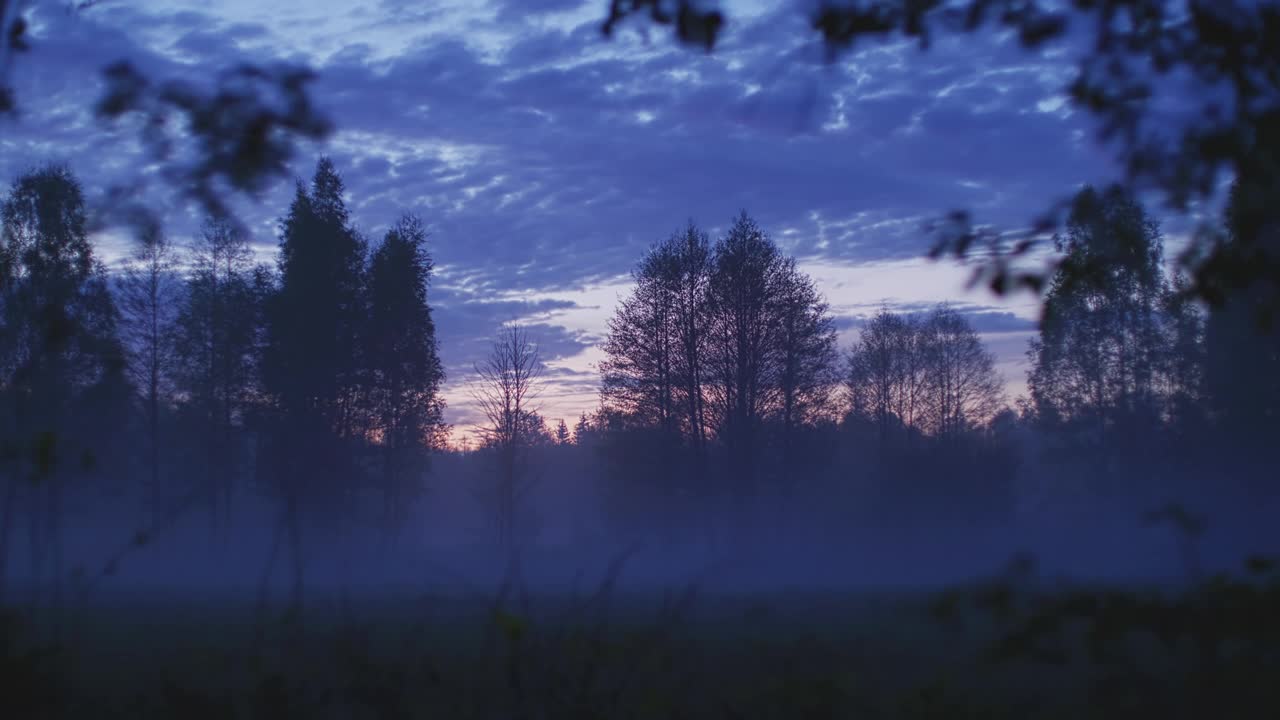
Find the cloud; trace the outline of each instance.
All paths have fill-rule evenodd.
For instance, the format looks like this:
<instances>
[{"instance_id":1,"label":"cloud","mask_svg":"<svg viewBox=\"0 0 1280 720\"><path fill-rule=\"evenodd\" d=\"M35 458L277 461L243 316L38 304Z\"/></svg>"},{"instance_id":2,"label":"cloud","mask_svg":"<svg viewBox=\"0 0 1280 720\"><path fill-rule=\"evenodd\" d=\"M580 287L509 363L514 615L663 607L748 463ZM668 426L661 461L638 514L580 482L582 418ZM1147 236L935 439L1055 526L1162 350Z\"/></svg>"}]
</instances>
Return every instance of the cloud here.
<instances>
[{"instance_id":1,"label":"cloud","mask_svg":"<svg viewBox=\"0 0 1280 720\"><path fill-rule=\"evenodd\" d=\"M983 335L1014 333L1027 333L1034 332L1037 328L1037 323L1033 320L1018 316L1011 312L1002 310L962 310L961 314L966 318L976 331Z\"/></svg>"},{"instance_id":2,"label":"cloud","mask_svg":"<svg viewBox=\"0 0 1280 720\"><path fill-rule=\"evenodd\" d=\"M964 303L948 303L947 305L965 320L979 334L985 336L1015 333L1028 333L1036 330L1037 325L1035 321L1003 309ZM864 313L839 315L835 319L835 325L838 331L863 328L882 308L890 312L911 315L925 315L939 306L935 303L909 303L886 304Z\"/></svg>"},{"instance_id":3,"label":"cloud","mask_svg":"<svg viewBox=\"0 0 1280 720\"><path fill-rule=\"evenodd\" d=\"M638 48L625 35L606 43L593 20L573 27L512 27L502 56L491 56L461 29L434 26L392 58L378 59L357 34L320 64L319 99L341 128L330 147L350 187L355 218L374 235L404 210L416 211L435 229L441 261L472 266L495 287L549 288L615 275L630 265L641 249L687 217L719 227L741 207L753 211L767 229L796 228L793 251L859 261L919 255L927 246L920 220L958 205L983 207L994 220L1021 224L1038 210L1036 193L1089 178L1070 133L1074 120L1027 109L1054 91L1055 75L1037 64L1002 66L1008 47L940 46L926 54L905 43L880 46L839 65L823 66L820 54L789 14L766 16L735 30L716 55L704 56L667 44ZM184 25L192 28L157 49L120 45L163 73L198 67L229 63L245 55L241 43L287 30L186 12L151 16L118 13L105 15L103 25L126 20L146 38ZM255 213L273 217L282 212L277 191ZM550 2L526 11L532 15L571 8L573 3ZM308 176L312 158L300 158L294 172ZM494 13L510 12L509 3L498 3ZM51 54L74 54L66 43ZM81 76L92 54L76 68Z\"/></svg>"},{"instance_id":4,"label":"cloud","mask_svg":"<svg viewBox=\"0 0 1280 720\"><path fill-rule=\"evenodd\" d=\"M445 285L434 288L429 293L443 363L451 376L469 373L474 366L486 358L503 324L517 321L528 328L534 341L541 345L543 361L557 359L581 350L585 342L564 328L545 324L530 325L529 319L549 312L576 308L576 304L570 301L550 299L532 301L487 299L481 294Z\"/></svg>"},{"instance_id":5,"label":"cloud","mask_svg":"<svg viewBox=\"0 0 1280 720\"><path fill-rule=\"evenodd\" d=\"M517 22L535 19L547 14L570 11L581 8L585 5L595 5L589 0L498 0L494 3L496 20L508 22Z\"/></svg>"}]
</instances>

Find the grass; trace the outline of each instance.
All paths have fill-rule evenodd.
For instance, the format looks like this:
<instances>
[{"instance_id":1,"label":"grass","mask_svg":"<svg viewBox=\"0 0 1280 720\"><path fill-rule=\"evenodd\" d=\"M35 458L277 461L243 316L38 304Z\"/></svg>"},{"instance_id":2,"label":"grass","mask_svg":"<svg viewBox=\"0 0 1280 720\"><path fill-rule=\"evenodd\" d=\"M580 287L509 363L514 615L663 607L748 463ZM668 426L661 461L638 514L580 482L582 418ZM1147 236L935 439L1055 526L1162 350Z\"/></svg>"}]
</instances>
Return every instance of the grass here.
<instances>
[{"instance_id":1,"label":"grass","mask_svg":"<svg viewBox=\"0 0 1280 720\"><path fill-rule=\"evenodd\" d=\"M1009 583L988 583L948 594L872 592L707 594L692 586L667 593L623 593L607 576L597 587L579 594L532 594L511 577L495 593L466 595L385 594L352 601L313 597L305 615L259 615L251 600L168 595L104 600L61 617L61 644L53 648L48 613L19 616L0 637L0 708L12 720L31 718L374 718L1019 718L1280 717L1280 693L1275 692L1280 585L1215 578L1198 590L1177 595L1131 588L1071 588L1038 595Z\"/></svg>"}]
</instances>

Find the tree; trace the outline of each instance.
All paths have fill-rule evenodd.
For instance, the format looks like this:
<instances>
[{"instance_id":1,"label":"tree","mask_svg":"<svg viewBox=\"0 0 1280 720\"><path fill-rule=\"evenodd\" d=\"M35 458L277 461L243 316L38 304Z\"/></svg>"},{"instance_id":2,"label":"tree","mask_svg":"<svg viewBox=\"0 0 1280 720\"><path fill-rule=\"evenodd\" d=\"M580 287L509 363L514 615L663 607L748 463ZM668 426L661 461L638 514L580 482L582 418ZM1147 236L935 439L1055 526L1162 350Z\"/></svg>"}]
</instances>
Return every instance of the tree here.
<instances>
[{"instance_id":1,"label":"tree","mask_svg":"<svg viewBox=\"0 0 1280 720\"><path fill-rule=\"evenodd\" d=\"M494 497L494 511L499 547L509 556L515 549L519 503L531 487L528 475L528 449L543 431L541 421L533 404L540 391L542 366L537 347L529 338L527 330L518 324L510 324L502 329L484 362L475 366L476 379L471 388L471 393L485 420L485 424L478 426L477 431L496 462Z\"/></svg>"},{"instance_id":2,"label":"tree","mask_svg":"<svg viewBox=\"0 0 1280 720\"><path fill-rule=\"evenodd\" d=\"M668 240L662 252L671 259L666 263L671 272L673 309L677 349L675 368L675 380L682 401L685 432L693 448L699 471L705 460L705 447L707 439L707 421L705 405L705 387L707 328L708 286L711 268L711 250L708 237L690 220L683 231Z\"/></svg>"},{"instance_id":3,"label":"tree","mask_svg":"<svg viewBox=\"0 0 1280 720\"><path fill-rule=\"evenodd\" d=\"M152 226L141 236L132 256L124 261L118 293L121 316L121 337L127 352L132 383L140 391L148 445L148 494L153 522L164 507L161 473L162 414L171 396L175 370L174 335L177 307L181 297L175 248L159 228Z\"/></svg>"},{"instance_id":4,"label":"tree","mask_svg":"<svg viewBox=\"0 0 1280 720\"><path fill-rule=\"evenodd\" d=\"M14 182L0 209L3 231L0 247L0 394L3 398L2 442L0 446L4 485L0 511L0 583L2 579L18 494L25 489L30 502L27 523L31 538L33 585L37 605L44 588L46 562L52 564L52 603L60 604L65 483L100 459L94 455L114 441L122 420L94 401L113 396L108 388L123 386L125 365L117 334L117 311L107 285L105 270L95 257L88 236L84 196L78 181L64 168L51 166L26 173Z\"/></svg>"},{"instance_id":5,"label":"tree","mask_svg":"<svg viewBox=\"0 0 1280 720\"><path fill-rule=\"evenodd\" d=\"M645 425L656 427L670 438L675 439L680 412L677 407L675 369L678 352L675 323L673 282L677 271L667 245L658 245L651 249L632 274L637 286L631 295L622 300L608 324L608 335L602 348L606 357L600 365L602 380L602 399L605 404Z\"/></svg>"},{"instance_id":6,"label":"tree","mask_svg":"<svg viewBox=\"0 0 1280 720\"><path fill-rule=\"evenodd\" d=\"M635 290L620 303L609 323L609 333L603 346L601 410L612 419L606 452L609 474L621 507L629 515L638 505L671 506L683 492L707 492L706 334L710 252L706 236L691 220L684 229L651 246L634 270Z\"/></svg>"},{"instance_id":7,"label":"tree","mask_svg":"<svg viewBox=\"0 0 1280 720\"><path fill-rule=\"evenodd\" d=\"M789 479L798 460L796 441L798 429L830 414L830 402L833 388L837 385L837 341L835 328L826 303L810 279L796 269L794 259L786 259L775 306L778 349L777 377L782 445L782 473Z\"/></svg>"},{"instance_id":8,"label":"tree","mask_svg":"<svg viewBox=\"0 0 1280 720\"><path fill-rule=\"evenodd\" d=\"M916 400L922 394L924 362L918 351L920 342L919 321L916 317L894 314L883 308L862 330L848 357L848 372L846 381L850 410L854 416L870 419L875 423L881 449L885 450L901 428L909 435L920 430L916 423Z\"/></svg>"},{"instance_id":9,"label":"tree","mask_svg":"<svg viewBox=\"0 0 1280 720\"><path fill-rule=\"evenodd\" d=\"M718 433L731 457L738 461L737 479L747 486L752 482L754 445L761 421L776 398L775 371L777 358L776 327L771 323L775 300L783 282L786 264L777 247L744 211L714 248L712 272L708 284L710 395L714 404Z\"/></svg>"},{"instance_id":10,"label":"tree","mask_svg":"<svg viewBox=\"0 0 1280 720\"><path fill-rule=\"evenodd\" d=\"M245 236L225 220L206 219L201 235L193 249L185 294L175 325L179 406L198 465L204 471L200 483L210 511L211 531L216 534L229 528L234 479L241 470L244 454L238 434L256 390L258 317L262 298L256 279L252 253Z\"/></svg>"},{"instance_id":11,"label":"tree","mask_svg":"<svg viewBox=\"0 0 1280 720\"><path fill-rule=\"evenodd\" d=\"M1174 275L1162 308L1165 353L1159 375L1163 384L1157 393L1164 398L1166 420L1172 430L1189 440L1193 437L1203 437L1209 423L1211 402L1206 375L1208 362L1206 336L1207 317L1204 306L1189 293L1190 281L1183 272ZM1195 446L1191 443L1178 443L1184 449Z\"/></svg>"},{"instance_id":12,"label":"tree","mask_svg":"<svg viewBox=\"0 0 1280 720\"><path fill-rule=\"evenodd\" d=\"M364 274L366 243L351 226L343 195L345 187L332 162L325 156L318 161L309 194L299 183L287 217L282 221L279 259L280 291L272 298L267 369L279 402L289 412L312 414L326 431L344 439L353 435L360 363L359 332L365 321Z\"/></svg>"},{"instance_id":13,"label":"tree","mask_svg":"<svg viewBox=\"0 0 1280 720\"><path fill-rule=\"evenodd\" d=\"M573 432L573 443L580 446L584 445L588 439L588 435L592 432L592 428L586 414L582 413L575 424Z\"/></svg>"},{"instance_id":14,"label":"tree","mask_svg":"<svg viewBox=\"0 0 1280 720\"><path fill-rule=\"evenodd\" d=\"M1129 447L1158 423L1161 410L1158 392L1163 345L1160 315L1168 289L1161 268L1162 246L1159 228L1125 190L1115 186L1100 193L1088 187L1078 195L1065 233L1054 238L1065 269L1054 276L1046 296L1040 336L1030 342L1028 387L1039 421L1085 444L1098 462L1104 462L1122 442Z\"/></svg>"},{"instance_id":15,"label":"tree","mask_svg":"<svg viewBox=\"0 0 1280 720\"><path fill-rule=\"evenodd\" d=\"M287 216L281 221L278 265L279 287L268 300L266 337L262 365L263 388L269 403L260 440L259 471L282 505L282 525L288 537L293 563L293 604L300 607L303 593L302 513L308 509L339 518L348 508L360 474L353 459L352 442L363 439L359 422L361 377L361 329L366 325L365 270L366 243L352 227L343 197L344 186L331 160L322 156L317 164L309 192L299 182Z\"/></svg>"},{"instance_id":16,"label":"tree","mask_svg":"<svg viewBox=\"0 0 1280 720\"><path fill-rule=\"evenodd\" d=\"M555 441L557 445L566 446L573 443L573 437L564 419L559 419L556 426L555 433Z\"/></svg>"},{"instance_id":17,"label":"tree","mask_svg":"<svg viewBox=\"0 0 1280 720\"><path fill-rule=\"evenodd\" d=\"M1004 406L1003 382L996 371L994 355L986 349L977 333L965 318L952 308L941 306L929 314L921 329L927 338L924 344L927 349L926 412L935 437L953 441L962 434L990 421Z\"/></svg>"},{"instance_id":18,"label":"tree","mask_svg":"<svg viewBox=\"0 0 1280 720\"><path fill-rule=\"evenodd\" d=\"M601 401L605 411L625 419L622 424L633 430L644 430L647 462L655 463L647 478L659 477L672 491L689 480L704 481L708 424L706 405L707 380L706 375L708 286L711 268L708 238L690 220L686 228L651 246L634 271L635 291L621 302L609 324L609 333L603 346L606 357L600 366L602 377ZM677 467L686 450L691 451L692 465ZM628 471L638 469L630 461Z\"/></svg>"},{"instance_id":19,"label":"tree","mask_svg":"<svg viewBox=\"0 0 1280 720\"><path fill-rule=\"evenodd\" d=\"M908 444L913 438L927 436L940 440L954 440L962 434L990 421L1003 406L1003 384L994 367L994 357L966 319L953 309L942 304L923 316L896 314L883 309L867 323L849 354L846 387L851 415L873 421L877 427L882 449L888 448L891 438L901 432Z\"/></svg>"},{"instance_id":20,"label":"tree","mask_svg":"<svg viewBox=\"0 0 1280 720\"><path fill-rule=\"evenodd\" d=\"M1265 450L1270 447L1280 425L1280 283L1270 285L1266 273L1276 269L1267 265L1268 259L1280 258L1280 218L1277 214L1277 200L1280 196L1279 182L1269 186L1253 183L1237 182L1233 187L1225 218L1226 236L1222 241L1225 251L1237 254L1242 262L1253 268L1256 274L1236 278L1223 287L1222 302L1211 310L1205 319L1204 388L1210 408L1227 436L1235 442ZM1273 158L1280 158L1280 148Z\"/></svg>"},{"instance_id":21,"label":"tree","mask_svg":"<svg viewBox=\"0 0 1280 720\"><path fill-rule=\"evenodd\" d=\"M609 436L607 447L615 482L646 483L639 493L660 491L649 500L659 506L681 501L676 496L696 490L708 491L706 446L710 437L726 451L725 476L742 498L755 492L756 475L789 478L798 456L798 431L823 417L834 384L835 332L826 304L810 281L743 212L714 248L693 222L650 248L633 273L637 285L611 318L602 364L602 413ZM764 464L764 448L776 442L778 451ZM634 506L640 495L628 494L623 506Z\"/></svg>"},{"instance_id":22,"label":"tree","mask_svg":"<svg viewBox=\"0 0 1280 720\"><path fill-rule=\"evenodd\" d=\"M443 420L444 403L439 391L445 375L438 356L432 312L426 297L433 264L425 246L426 234L418 218L406 215L389 231L371 259L368 274L369 319L363 335L369 406L372 415L371 432L381 448L382 482L385 527L394 534L403 526L409 504L414 498L422 472L427 469L428 451L441 445L447 428Z\"/></svg>"},{"instance_id":23,"label":"tree","mask_svg":"<svg viewBox=\"0 0 1280 720\"><path fill-rule=\"evenodd\" d=\"M957 518L991 520L1007 517L1013 499L1012 484L1017 464L1008 433L994 425L1004 407L1003 383L995 369L994 358L965 316L945 305L938 305L926 314L901 314L882 309L866 323L848 355L846 385L849 408L844 424L847 452L865 451L859 466L859 481L867 492L860 500L868 512L863 522L905 527L915 524L937 534L956 528Z\"/></svg>"}]
</instances>

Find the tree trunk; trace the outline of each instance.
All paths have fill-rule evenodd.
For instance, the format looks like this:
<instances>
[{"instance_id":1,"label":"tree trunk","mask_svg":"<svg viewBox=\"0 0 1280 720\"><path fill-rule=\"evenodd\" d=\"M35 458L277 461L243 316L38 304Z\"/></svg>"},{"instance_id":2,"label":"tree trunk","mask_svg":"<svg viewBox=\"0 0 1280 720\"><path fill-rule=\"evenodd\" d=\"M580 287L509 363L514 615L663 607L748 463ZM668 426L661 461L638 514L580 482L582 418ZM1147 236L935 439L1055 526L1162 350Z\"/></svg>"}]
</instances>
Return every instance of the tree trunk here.
<instances>
[{"instance_id":1,"label":"tree trunk","mask_svg":"<svg viewBox=\"0 0 1280 720\"><path fill-rule=\"evenodd\" d=\"M259 580L257 603L257 627L255 631L255 645L257 650L261 649L267 610L269 605L270 585L279 551L284 535L283 526L286 520L281 516L274 527L272 540L266 563Z\"/></svg>"},{"instance_id":2,"label":"tree trunk","mask_svg":"<svg viewBox=\"0 0 1280 720\"><path fill-rule=\"evenodd\" d=\"M160 356L159 297L154 272L149 300L150 308L150 331L147 340L149 344L148 393L148 430L150 445L150 491L152 524L158 523L162 511L160 497L161 492L160 483L159 398L160 394Z\"/></svg>"},{"instance_id":3,"label":"tree trunk","mask_svg":"<svg viewBox=\"0 0 1280 720\"><path fill-rule=\"evenodd\" d=\"M31 504L28 524L31 580L30 597L30 604L33 610L40 607L42 598L43 582L43 560L45 555L46 515L44 511L44 494L38 487L31 493L30 500Z\"/></svg>"},{"instance_id":4,"label":"tree trunk","mask_svg":"<svg viewBox=\"0 0 1280 720\"><path fill-rule=\"evenodd\" d=\"M11 477L6 479L4 488L3 503L0 507L0 605L3 605L6 592L7 570L7 563L9 551L9 540L13 524L14 506L16 502L17 488L17 480Z\"/></svg>"},{"instance_id":5,"label":"tree trunk","mask_svg":"<svg viewBox=\"0 0 1280 720\"><path fill-rule=\"evenodd\" d=\"M59 482L50 482L49 525L49 540L52 557L52 567L51 606L54 624L54 642L60 644L62 640L63 598L64 577L62 520L63 516L62 488Z\"/></svg>"},{"instance_id":6,"label":"tree trunk","mask_svg":"<svg viewBox=\"0 0 1280 720\"><path fill-rule=\"evenodd\" d=\"M303 609L304 593L304 564L302 542L301 525L296 497L291 494L288 502L287 515L287 525L293 568L293 581L291 603L292 610L300 618Z\"/></svg>"}]
</instances>

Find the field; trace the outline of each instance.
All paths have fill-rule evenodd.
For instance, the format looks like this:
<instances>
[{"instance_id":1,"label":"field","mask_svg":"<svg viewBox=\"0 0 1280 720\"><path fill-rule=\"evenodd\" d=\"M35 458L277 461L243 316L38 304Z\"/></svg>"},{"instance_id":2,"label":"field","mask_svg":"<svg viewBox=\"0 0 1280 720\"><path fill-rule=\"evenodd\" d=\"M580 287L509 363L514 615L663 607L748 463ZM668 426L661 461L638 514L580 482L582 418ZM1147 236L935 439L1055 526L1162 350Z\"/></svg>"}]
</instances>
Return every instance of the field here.
<instances>
[{"instance_id":1,"label":"field","mask_svg":"<svg viewBox=\"0 0 1280 720\"><path fill-rule=\"evenodd\" d=\"M56 624L48 611L12 613L0 638L0 692L8 718L534 718L1029 718L1134 717L1134 713L1160 712L1165 717L1275 717L1280 704L1261 667L1197 664L1181 655L1140 646L1133 661L1042 660L1034 646L1004 643L1006 662L995 662L991 651L1031 622L1000 587L975 587L951 597L919 592L811 592L715 594L693 586L666 592L621 592L606 581L575 594L529 594L511 582L490 593L458 594L382 593L350 599L313 592L303 616L260 610L253 598L164 594L116 595L65 613Z\"/></svg>"}]
</instances>

